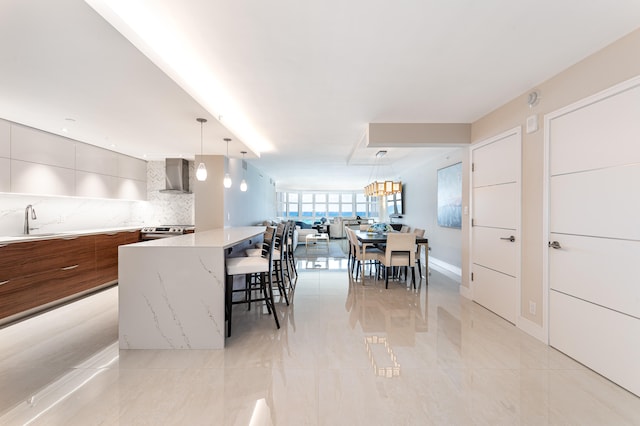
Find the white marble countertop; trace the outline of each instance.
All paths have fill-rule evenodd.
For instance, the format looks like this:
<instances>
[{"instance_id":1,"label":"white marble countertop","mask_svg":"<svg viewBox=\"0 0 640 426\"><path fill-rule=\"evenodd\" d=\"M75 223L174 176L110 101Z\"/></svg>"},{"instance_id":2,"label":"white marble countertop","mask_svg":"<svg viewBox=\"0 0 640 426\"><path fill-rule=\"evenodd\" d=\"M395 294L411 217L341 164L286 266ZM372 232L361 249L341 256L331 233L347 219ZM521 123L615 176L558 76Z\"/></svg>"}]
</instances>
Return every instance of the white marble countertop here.
<instances>
[{"instance_id":1,"label":"white marble countertop","mask_svg":"<svg viewBox=\"0 0 640 426\"><path fill-rule=\"evenodd\" d=\"M140 230L143 226L135 226L133 227L126 227L104 228L89 229L74 231L64 231L48 233L40 233L42 234L35 233L26 235L4 236L0 236L0 243L10 243L32 241L61 238L73 236L93 235L100 234L133 231Z\"/></svg>"},{"instance_id":2,"label":"white marble countertop","mask_svg":"<svg viewBox=\"0 0 640 426\"><path fill-rule=\"evenodd\" d=\"M266 230L266 226L247 226L245 227L240 227L222 228L192 233L169 238L164 238L127 245L131 248L158 247L217 247L226 248L231 247L241 242L263 234Z\"/></svg>"}]
</instances>

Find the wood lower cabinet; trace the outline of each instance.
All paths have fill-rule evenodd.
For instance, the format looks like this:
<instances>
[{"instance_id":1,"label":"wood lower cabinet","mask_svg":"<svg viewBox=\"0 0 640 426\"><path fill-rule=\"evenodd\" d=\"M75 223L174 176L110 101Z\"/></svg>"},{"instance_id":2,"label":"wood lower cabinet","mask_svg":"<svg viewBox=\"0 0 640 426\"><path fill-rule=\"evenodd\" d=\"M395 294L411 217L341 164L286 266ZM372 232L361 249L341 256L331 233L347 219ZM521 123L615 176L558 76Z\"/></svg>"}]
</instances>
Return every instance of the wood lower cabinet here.
<instances>
[{"instance_id":1,"label":"wood lower cabinet","mask_svg":"<svg viewBox=\"0 0 640 426\"><path fill-rule=\"evenodd\" d=\"M121 236L120 233L115 233L111 234L101 234L96 236L96 272L101 282L110 282L118 279L118 261L117 254Z\"/></svg>"},{"instance_id":2,"label":"wood lower cabinet","mask_svg":"<svg viewBox=\"0 0 640 426\"><path fill-rule=\"evenodd\" d=\"M0 312L2 317L8 317L73 295L95 287L95 262L76 264L54 270L17 278L0 287Z\"/></svg>"},{"instance_id":3,"label":"wood lower cabinet","mask_svg":"<svg viewBox=\"0 0 640 426\"><path fill-rule=\"evenodd\" d=\"M139 242L139 231L124 231L119 233L91 235L7 244L0 247L0 320L11 317L18 318L20 313L31 313L39 307L47 306L55 302L116 281L118 277L117 255L119 245Z\"/></svg>"},{"instance_id":4,"label":"wood lower cabinet","mask_svg":"<svg viewBox=\"0 0 640 426\"><path fill-rule=\"evenodd\" d=\"M113 281L118 279L118 246L139 242L140 240L140 230L131 231L103 234L96 235L96 269L98 280L102 283Z\"/></svg>"}]
</instances>

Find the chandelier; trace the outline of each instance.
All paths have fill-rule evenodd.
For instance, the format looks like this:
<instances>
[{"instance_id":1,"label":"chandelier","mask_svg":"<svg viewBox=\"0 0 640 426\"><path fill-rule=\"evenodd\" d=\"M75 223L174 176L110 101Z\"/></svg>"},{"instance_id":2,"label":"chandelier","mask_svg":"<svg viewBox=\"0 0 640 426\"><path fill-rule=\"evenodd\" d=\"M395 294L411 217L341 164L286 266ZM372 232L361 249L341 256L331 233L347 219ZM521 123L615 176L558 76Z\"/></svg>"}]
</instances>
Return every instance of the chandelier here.
<instances>
[{"instance_id":1,"label":"chandelier","mask_svg":"<svg viewBox=\"0 0 640 426\"><path fill-rule=\"evenodd\" d=\"M391 195L398 193L400 193L402 189L402 185L401 181L381 180L375 180L370 183L364 187L364 192L366 196L375 197L379 197ZM376 153L376 165L374 166L374 170L377 169L379 160L381 158L388 152L384 150L381 150Z\"/></svg>"},{"instance_id":2,"label":"chandelier","mask_svg":"<svg viewBox=\"0 0 640 426\"><path fill-rule=\"evenodd\" d=\"M399 181L374 181L364 187L364 192L366 196L379 197L391 195L401 192L402 188L402 183Z\"/></svg>"}]
</instances>

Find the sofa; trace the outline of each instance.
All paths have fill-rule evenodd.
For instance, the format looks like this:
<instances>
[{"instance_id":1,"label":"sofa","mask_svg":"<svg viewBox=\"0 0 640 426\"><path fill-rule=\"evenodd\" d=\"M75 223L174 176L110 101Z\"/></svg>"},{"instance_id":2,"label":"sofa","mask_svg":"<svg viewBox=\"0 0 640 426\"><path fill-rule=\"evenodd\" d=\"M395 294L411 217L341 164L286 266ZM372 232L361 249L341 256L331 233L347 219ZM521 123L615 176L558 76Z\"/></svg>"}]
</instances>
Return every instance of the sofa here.
<instances>
[{"instance_id":1,"label":"sofa","mask_svg":"<svg viewBox=\"0 0 640 426\"><path fill-rule=\"evenodd\" d=\"M293 244L295 248L299 244L306 244L306 237L311 234L316 234L317 230L310 227L312 226L303 222L296 222L296 227L293 234Z\"/></svg>"}]
</instances>

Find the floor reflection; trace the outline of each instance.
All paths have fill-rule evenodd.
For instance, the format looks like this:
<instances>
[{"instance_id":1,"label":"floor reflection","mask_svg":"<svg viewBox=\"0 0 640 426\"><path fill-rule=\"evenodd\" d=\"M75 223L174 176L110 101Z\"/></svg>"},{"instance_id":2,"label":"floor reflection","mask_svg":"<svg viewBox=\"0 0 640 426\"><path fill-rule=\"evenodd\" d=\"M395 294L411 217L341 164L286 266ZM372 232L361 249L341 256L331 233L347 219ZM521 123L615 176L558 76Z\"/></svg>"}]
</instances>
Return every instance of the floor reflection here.
<instances>
[{"instance_id":1,"label":"floor reflection","mask_svg":"<svg viewBox=\"0 0 640 426\"><path fill-rule=\"evenodd\" d=\"M427 286L423 284L415 290L404 284L391 282L389 289L384 289L384 280L365 279L365 285L349 276L349 284L345 307L349 313L349 323L352 328L358 326L366 333L383 333L391 345L411 346L415 344L416 333L428 332L428 307Z\"/></svg>"},{"instance_id":2,"label":"floor reflection","mask_svg":"<svg viewBox=\"0 0 640 426\"><path fill-rule=\"evenodd\" d=\"M0 425L135 425L139 424L196 425L314 425L567 424L640 424L640 399L524 333L492 313L459 295L458 283L435 271L415 289L403 281L390 281L388 289L372 275L356 281L349 277L347 258L296 259L299 275L290 306L277 296L276 307L282 328L276 330L272 316L258 307L234 309L234 332L223 350L118 350L117 345L117 287L0 331Z\"/></svg>"}]
</instances>

